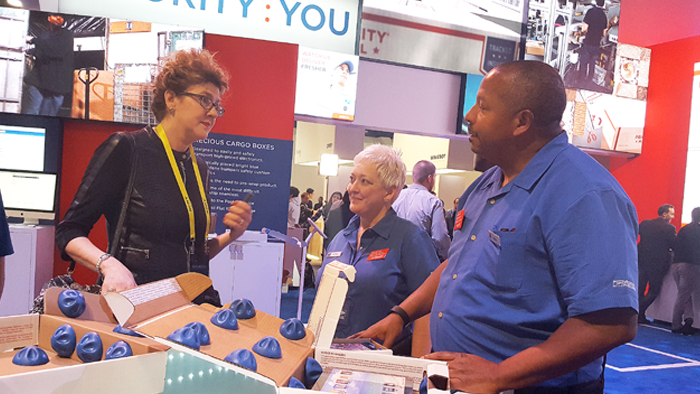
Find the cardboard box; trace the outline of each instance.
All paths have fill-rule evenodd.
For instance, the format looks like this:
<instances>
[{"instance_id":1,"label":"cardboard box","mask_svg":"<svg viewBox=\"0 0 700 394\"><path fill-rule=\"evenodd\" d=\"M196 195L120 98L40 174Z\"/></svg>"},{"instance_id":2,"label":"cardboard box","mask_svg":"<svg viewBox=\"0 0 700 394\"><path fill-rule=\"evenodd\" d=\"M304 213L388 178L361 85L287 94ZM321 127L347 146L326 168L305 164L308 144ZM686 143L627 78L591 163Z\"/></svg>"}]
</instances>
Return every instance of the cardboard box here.
<instances>
[{"instance_id":1,"label":"cardboard box","mask_svg":"<svg viewBox=\"0 0 700 394\"><path fill-rule=\"evenodd\" d=\"M49 315L25 315L0 318L0 359L0 393L6 394L15 393L105 393L121 394L126 393L159 393L163 391L167 354L162 351L166 347L145 339L126 336L103 330L105 323L89 322ZM88 331L97 331L102 339L105 351L110 345L119 340L127 340L135 356L91 363L83 363L75 354L70 358L59 358L50 345L50 339L56 328L64 324L71 324L75 330L78 341ZM12 363L13 357L21 347L36 345L45 350L49 357L49 363L41 366L19 366Z\"/></svg>"},{"instance_id":2,"label":"cardboard box","mask_svg":"<svg viewBox=\"0 0 700 394\"><path fill-rule=\"evenodd\" d=\"M292 375L303 382L305 360L313 355L312 344L314 340L314 334L307 329L305 338L298 340L290 340L283 337L279 331L282 319L257 311L254 318L246 320L238 319L239 330L227 330L216 326L209 321L217 309L209 305L195 305L190 302L200 293L211 285L211 280L202 274L189 273L174 278L148 284L119 293L107 293L104 298L117 320L124 326L146 335L161 343L169 345L184 352L217 360L219 364L228 365L229 369L239 372L267 377L278 386L286 386ZM242 348L252 350L253 345L266 336L275 337L281 345L282 359L271 359L255 354L258 367L256 374L222 360L232 351ZM206 326L211 338L211 345L203 346L197 351L179 345L166 339L169 334L193 321L199 321Z\"/></svg>"},{"instance_id":3,"label":"cardboard box","mask_svg":"<svg viewBox=\"0 0 700 394\"><path fill-rule=\"evenodd\" d=\"M353 266L334 261L326 265L317 293L311 313L308 326L318 337L315 348L315 358L323 368L323 374L315 387L320 387L333 369L343 369L360 372L367 372L401 377L405 378L406 392L418 391L421 380L427 372L427 367L433 364L446 366L445 362L433 360L394 356L383 351L354 351L331 349L331 344L333 340L339 317L348 289L348 282L354 281L356 271Z\"/></svg>"}]
</instances>

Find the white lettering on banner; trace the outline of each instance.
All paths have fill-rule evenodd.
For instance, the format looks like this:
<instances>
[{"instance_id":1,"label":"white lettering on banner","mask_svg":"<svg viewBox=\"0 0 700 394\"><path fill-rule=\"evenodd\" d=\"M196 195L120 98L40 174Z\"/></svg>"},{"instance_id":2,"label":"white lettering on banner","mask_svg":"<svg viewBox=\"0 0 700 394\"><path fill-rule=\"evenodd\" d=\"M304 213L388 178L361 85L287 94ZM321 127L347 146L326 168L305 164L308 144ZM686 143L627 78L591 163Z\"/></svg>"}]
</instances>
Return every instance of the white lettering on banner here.
<instances>
[{"instance_id":1,"label":"white lettering on banner","mask_svg":"<svg viewBox=\"0 0 700 394\"><path fill-rule=\"evenodd\" d=\"M59 0L59 12L115 18L172 24L202 29L209 33L292 43L315 48L338 51L346 53L355 53L359 7L359 0L308 0L304 1L282 0L125 0L118 2L107 0Z\"/></svg>"}]
</instances>

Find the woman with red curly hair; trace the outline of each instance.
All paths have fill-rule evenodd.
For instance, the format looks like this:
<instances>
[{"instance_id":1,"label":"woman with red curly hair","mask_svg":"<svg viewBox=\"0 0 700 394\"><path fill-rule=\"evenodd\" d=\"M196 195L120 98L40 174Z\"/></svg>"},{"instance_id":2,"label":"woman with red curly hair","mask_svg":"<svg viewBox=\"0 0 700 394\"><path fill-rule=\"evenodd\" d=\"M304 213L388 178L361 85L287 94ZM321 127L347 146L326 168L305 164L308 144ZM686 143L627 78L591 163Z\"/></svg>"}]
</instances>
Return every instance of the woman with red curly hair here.
<instances>
[{"instance_id":1,"label":"woman with red curly hair","mask_svg":"<svg viewBox=\"0 0 700 394\"><path fill-rule=\"evenodd\" d=\"M206 138L218 118L224 114L220 98L228 87L226 74L207 50L178 51L164 65L156 78L152 110L160 124L134 132L114 134L98 147L88 166L80 186L69 209L56 230L56 241L64 260L74 260L103 276L102 292L123 291L141 284L164 279L192 271L208 275L210 259L244 232L252 218L251 207L243 201L233 201L222 222L231 230L212 239L207 237L210 226L208 169L205 162L195 156L192 143ZM111 255L96 246L87 238L92 227L102 215L106 217ZM124 202L129 195L126 213L119 239L114 239ZM209 291L201 301L218 304L217 292ZM136 169L131 181L131 166Z\"/></svg>"}]
</instances>

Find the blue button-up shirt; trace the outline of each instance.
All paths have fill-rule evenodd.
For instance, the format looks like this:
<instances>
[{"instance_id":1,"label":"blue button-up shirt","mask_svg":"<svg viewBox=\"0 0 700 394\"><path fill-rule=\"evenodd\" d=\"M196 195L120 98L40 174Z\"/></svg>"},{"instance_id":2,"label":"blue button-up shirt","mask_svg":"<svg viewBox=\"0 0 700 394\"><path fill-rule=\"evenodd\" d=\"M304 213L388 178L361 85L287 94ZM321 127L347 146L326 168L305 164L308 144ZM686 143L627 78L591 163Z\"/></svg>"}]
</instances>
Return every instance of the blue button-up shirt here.
<instances>
[{"instance_id":1,"label":"blue button-up shirt","mask_svg":"<svg viewBox=\"0 0 700 394\"><path fill-rule=\"evenodd\" d=\"M491 168L473 183L460 199L459 208L465 210L462 227L454 230L454 237L447 264L440 279L431 313L431 335L435 351L454 351L474 354L495 362L499 362L525 349L543 342L570 317L610 308L637 307L637 217L635 208L622 188L610 173L589 156L568 143L563 133L544 146L513 180L501 188L502 173L499 167ZM542 383L549 386L564 386L591 381L599 377L602 371L602 358L576 372Z\"/></svg>"},{"instance_id":2,"label":"blue button-up shirt","mask_svg":"<svg viewBox=\"0 0 700 394\"><path fill-rule=\"evenodd\" d=\"M366 329L386 316L392 307L399 304L415 291L440 263L430 238L425 231L408 221L398 217L392 208L375 226L366 230L361 237L359 250L357 246L357 238L360 221L358 215L351 219L347 227L337 234L328 246L326 256L317 277L318 283L327 264L335 260L354 266L357 271L355 281L350 283L345 302L336 333L336 337L343 338Z\"/></svg>"},{"instance_id":3,"label":"blue button-up shirt","mask_svg":"<svg viewBox=\"0 0 700 394\"><path fill-rule=\"evenodd\" d=\"M410 221L425 230L432 239L434 245L440 261L445 261L451 242L448 232L443 205L440 199L430 193L423 185L413 184L401 191L397 199L392 205L398 216Z\"/></svg>"}]
</instances>

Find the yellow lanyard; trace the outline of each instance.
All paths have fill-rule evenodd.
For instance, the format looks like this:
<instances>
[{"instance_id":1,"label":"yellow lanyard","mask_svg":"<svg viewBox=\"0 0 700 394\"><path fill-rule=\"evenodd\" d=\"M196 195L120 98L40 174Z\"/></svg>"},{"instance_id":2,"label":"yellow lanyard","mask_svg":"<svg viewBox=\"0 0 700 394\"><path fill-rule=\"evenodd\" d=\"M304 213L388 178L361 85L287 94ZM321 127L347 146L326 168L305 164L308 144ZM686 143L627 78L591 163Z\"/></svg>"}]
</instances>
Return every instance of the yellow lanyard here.
<instances>
[{"instance_id":1,"label":"yellow lanyard","mask_svg":"<svg viewBox=\"0 0 700 394\"><path fill-rule=\"evenodd\" d=\"M177 182L188 212L190 227L191 250L193 252L196 238L195 229L195 220L193 206L187 191L173 154L166 133L160 124L156 127L156 131L163 144L170 163L172 170ZM204 236L205 250L210 224L210 212L204 189L195 154L191 144L189 148L191 156L193 167L206 217L206 224Z\"/></svg>"}]
</instances>

